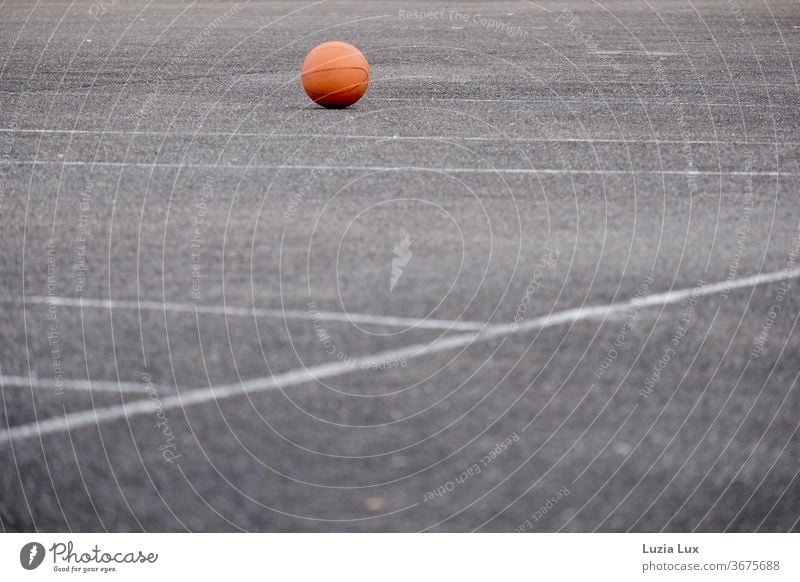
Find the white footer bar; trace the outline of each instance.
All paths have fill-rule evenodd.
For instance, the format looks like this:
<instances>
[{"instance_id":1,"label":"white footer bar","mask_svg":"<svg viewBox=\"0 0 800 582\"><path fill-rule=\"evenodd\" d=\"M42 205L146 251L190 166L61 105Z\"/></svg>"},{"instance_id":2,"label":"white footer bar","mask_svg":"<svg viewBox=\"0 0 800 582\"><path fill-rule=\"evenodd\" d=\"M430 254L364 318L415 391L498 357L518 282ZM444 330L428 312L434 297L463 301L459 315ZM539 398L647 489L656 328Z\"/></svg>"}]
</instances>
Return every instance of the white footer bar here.
<instances>
[{"instance_id":1,"label":"white footer bar","mask_svg":"<svg viewBox=\"0 0 800 582\"><path fill-rule=\"evenodd\" d=\"M729 580L757 580L784 581L800 579L798 537L788 534L686 534L361 534L192 534L9 534L0 537L1 572L11 575L5 579L98 579L122 581L165 580L243 580L323 580L327 582L410 582L426 580L480 581L495 580ZM38 564L34 571L26 572L25 568Z\"/></svg>"}]
</instances>

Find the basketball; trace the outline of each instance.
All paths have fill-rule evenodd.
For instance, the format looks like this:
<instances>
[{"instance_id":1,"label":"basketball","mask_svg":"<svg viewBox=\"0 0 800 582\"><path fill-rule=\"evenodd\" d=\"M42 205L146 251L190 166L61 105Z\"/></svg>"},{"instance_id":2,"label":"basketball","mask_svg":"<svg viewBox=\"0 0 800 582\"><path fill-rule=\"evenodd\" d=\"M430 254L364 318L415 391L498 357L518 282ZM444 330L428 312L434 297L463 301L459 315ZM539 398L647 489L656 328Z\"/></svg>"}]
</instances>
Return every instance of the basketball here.
<instances>
[{"instance_id":1,"label":"basketball","mask_svg":"<svg viewBox=\"0 0 800 582\"><path fill-rule=\"evenodd\" d=\"M301 80L306 93L314 102L327 108L344 108L357 102L367 91L369 79L369 65L363 54L355 47L347 43L336 41L330 41L317 46L308 54L303 63L301 73Z\"/></svg>"}]
</instances>

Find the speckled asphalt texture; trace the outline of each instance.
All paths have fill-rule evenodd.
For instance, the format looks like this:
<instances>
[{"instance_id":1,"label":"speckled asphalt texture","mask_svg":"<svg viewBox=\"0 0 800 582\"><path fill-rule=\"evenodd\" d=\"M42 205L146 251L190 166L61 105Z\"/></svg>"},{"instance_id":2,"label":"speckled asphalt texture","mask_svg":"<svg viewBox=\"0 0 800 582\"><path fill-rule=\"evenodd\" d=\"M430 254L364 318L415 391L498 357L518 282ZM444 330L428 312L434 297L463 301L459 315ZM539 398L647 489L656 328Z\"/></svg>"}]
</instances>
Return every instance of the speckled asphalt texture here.
<instances>
[{"instance_id":1,"label":"speckled asphalt texture","mask_svg":"<svg viewBox=\"0 0 800 582\"><path fill-rule=\"evenodd\" d=\"M0 6L0 525L7 531L795 531L800 517L800 338L798 334L800 245L800 7L796 0L651 0L459 2L66 1L4 0ZM301 60L315 44L334 39L356 44L369 60L373 77L366 97L347 110L322 110L306 98L298 79Z\"/></svg>"}]
</instances>

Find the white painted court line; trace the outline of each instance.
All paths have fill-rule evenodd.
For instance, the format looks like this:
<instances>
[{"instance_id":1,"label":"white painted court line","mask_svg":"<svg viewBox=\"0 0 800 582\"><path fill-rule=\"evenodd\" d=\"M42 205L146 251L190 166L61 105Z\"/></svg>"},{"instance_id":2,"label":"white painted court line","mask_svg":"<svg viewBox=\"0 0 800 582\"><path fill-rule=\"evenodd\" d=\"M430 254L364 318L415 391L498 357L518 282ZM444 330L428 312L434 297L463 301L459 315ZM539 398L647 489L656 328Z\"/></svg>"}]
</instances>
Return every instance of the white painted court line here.
<instances>
[{"instance_id":1,"label":"white painted court line","mask_svg":"<svg viewBox=\"0 0 800 582\"><path fill-rule=\"evenodd\" d=\"M0 132L17 133L85 135L151 135L161 137L256 137L274 139L324 139L396 141L473 141L477 142L488 141L495 141L521 143L578 143L597 144L601 143L616 144L662 144L749 145L788 146L798 146L800 142L752 140L705 140L699 139L679 140L675 139L597 138L566 138L495 136L429 135L419 136L347 134L276 133L207 131L201 132L137 130L88 130L66 129L26 129L0 128Z\"/></svg>"},{"instance_id":2,"label":"white painted court line","mask_svg":"<svg viewBox=\"0 0 800 582\"><path fill-rule=\"evenodd\" d=\"M428 344L417 344L357 358L348 363L336 362L294 370L265 378L258 378L238 383L191 390L181 394L165 396L159 400L163 410L180 408L273 389L283 389L312 381L346 375L358 370L368 369L385 362L418 357L468 346L475 343L519 333L562 325L580 321L601 319L613 314L626 312L635 306L644 307L662 306L677 303L693 296L706 296L721 292L800 277L800 268L789 271L785 270L656 294L619 303L570 309L519 323L488 326L482 332L461 334L447 338L440 338ZM139 400L128 404L118 405L72 413L0 431L0 442L16 441L41 435L69 431L79 428L136 416L155 413L155 403L145 400Z\"/></svg>"},{"instance_id":3,"label":"white painted court line","mask_svg":"<svg viewBox=\"0 0 800 582\"><path fill-rule=\"evenodd\" d=\"M39 160L7 160L6 164L29 166L57 166L143 168L148 169L159 168L182 169L224 169L251 170L260 169L294 171L349 171L382 172L426 171L442 173L489 174L576 175L652 175L661 176L666 175L689 176L742 176L799 177L798 173L770 171L654 170L611 170L589 169L531 168L477 168L455 167L399 166L356 166L297 165L255 164L250 165L238 164L166 163L160 162L95 162Z\"/></svg>"},{"instance_id":4,"label":"white painted court line","mask_svg":"<svg viewBox=\"0 0 800 582\"><path fill-rule=\"evenodd\" d=\"M666 100L661 101L653 100L621 99L617 98L580 100L572 99L529 99L507 98L475 98L453 97L441 98L419 97L376 97L372 96L370 101L410 102L427 104L454 103L485 103L536 104L595 105L606 107L617 105L640 105L694 107L703 108L714 107L752 109L764 108L765 105L753 103L698 102L678 101L671 102ZM775 104L766 107L777 109L789 109L794 106L787 104ZM642 52L637 55L646 56Z\"/></svg>"},{"instance_id":5,"label":"white painted court line","mask_svg":"<svg viewBox=\"0 0 800 582\"><path fill-rule=\"evenodd\" d=\"M312 317L322 321L367 324L392 327L413 327L419 329L428 329L462 331L478 331L484 328L487 324L471 321L458 321L438 319L420 319L345 312L288 310L249 308L230 306L221 306L186 303L161 302L155 301L106 300L87 298L72 298L56 296L32 296L23 301L27 304L45 304L49 305L82 307L92 309L117 309L197 313L238 317L262 317L296 319L311 321Z\"/></svg>"},{"instance_id":6,"label":"white painted court line","mask_svg":"<svg viewBox=\"0 0 800 582\"><path fill-rule=\"evenodd\" d=\"M109 392L116 393L120 392L146 394L147 385L143 383L120 382L101 380L96 381L76 380L70 380L66 379L58 381L54 378L47 378L5 375L0 375L0 388L10 387L57 390L61 389L73 391L100 392ZM154 389L160 392L174 392L174 388L160 385L150 384Z\"/></svg>"}]
</instances>

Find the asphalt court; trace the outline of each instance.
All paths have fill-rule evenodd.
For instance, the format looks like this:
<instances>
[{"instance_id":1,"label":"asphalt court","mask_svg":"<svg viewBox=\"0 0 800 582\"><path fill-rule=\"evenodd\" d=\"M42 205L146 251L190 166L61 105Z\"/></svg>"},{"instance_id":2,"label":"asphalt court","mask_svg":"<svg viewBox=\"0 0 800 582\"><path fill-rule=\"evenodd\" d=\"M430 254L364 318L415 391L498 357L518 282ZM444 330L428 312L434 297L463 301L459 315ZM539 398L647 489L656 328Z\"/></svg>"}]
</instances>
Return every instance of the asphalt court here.
<instances>
[{"instance_id":1,"label":"asphalt court","mask_svg":"<svg viewBox=\"0 0 800 582\"><path fill-rule=\"evenodd\" d=\"M0 523L5 531L418 531L790 531L799 528L797 272L800 253L798 81L795 73L800 17L793 2L468 2L451 5L396 2L5 2L0 9L0 152L2 156L0 291L1 462ZM304 95L296 77L305 52L334 37L361 47L373 67L370 91L347 111L319 110Z\"/></svg>"}]
</instances>

